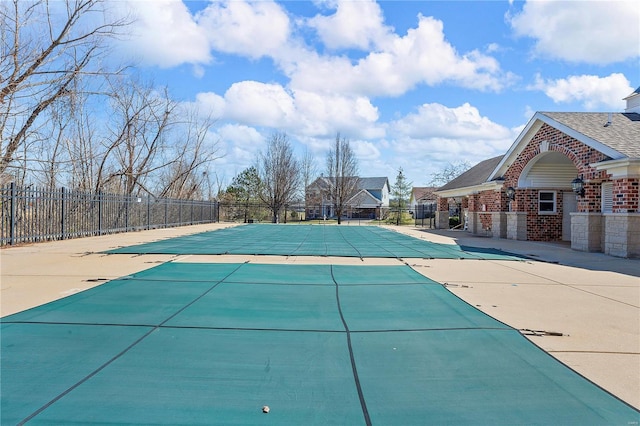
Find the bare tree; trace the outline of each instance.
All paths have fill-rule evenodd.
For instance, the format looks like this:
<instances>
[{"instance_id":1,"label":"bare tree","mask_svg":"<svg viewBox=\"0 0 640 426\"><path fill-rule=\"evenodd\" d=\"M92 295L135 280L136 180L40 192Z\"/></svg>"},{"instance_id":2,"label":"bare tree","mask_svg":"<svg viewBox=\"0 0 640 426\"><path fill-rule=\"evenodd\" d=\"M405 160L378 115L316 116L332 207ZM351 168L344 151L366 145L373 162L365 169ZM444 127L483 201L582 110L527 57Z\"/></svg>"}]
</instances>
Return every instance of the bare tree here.
<instances>
[{"instance_id":1,"label":"bare tree","mask_svg":"<svg viewBox=\"0 0 640 426\"><path fill-rule=\"evenodd\" d=\"M58 185L62 169L63 163L69 163L67 160L66 140L67 130L70 124L70 119L65 113L66 107L60 102L55 102L49 109L50 121L49 119L50 136L45 136L46 141L37 145L39 151L33 160L41 167L42 176L42 180L45 185L50 188L54 188Z\"/></svg>"},{"instance_id":2,"label":"bare tree","mask_svg":"<svg viewBox=\"0 0 640 426\"><path fill-rule=\"evenodd\" d=\"M124 84L119 84L112 89L112 120L110 124L111 134L107 140L97 171L95 192L108 188L119 188L119 192L129 195L140 192L153 193L147 186L147 178L155 172L176 162L175 158L164 159L161 154L165 148L165 137L171 126L175 125L173 114L177 104L167 96L167 90L160 92L149 85L136 84L128 79Z\"/></svg>"},{"instance_id":3,"label":"bare tree","mask_svg":"<svg viewBox=\"0 0 640 426\"><path fill-rule=\"evenodd\" d=\"M316 179L318 172L317 167L314 156L306 148L305 150L300 163L302 180L303 185L301 197L305 202L305 211L308 211L307 200L307 189L312 182Z\"/></svg>"},{"instance_id":4,"label":"bare tree","mask_svg":"<svg viewBox=\"0 0 640 426\"><path fill-rule=\"evenodd\" d=\"M168 138L172 139L172 145L166 150L164 163L168 165L161 170L159 196L186 199L196 199L210 196L210 182L206 166L219 157L218 152L218 141L210 141L208 137L209 131L216 120L209 116L202 118L196 109L186 109L182 108L177 113L180 117L172 133Z\"/></svg>"},{"instance_id":5,"label":"bare tree","mask_svg":"<svg viewBox=\"0 0 640 426\"><path fill-rule=\"evenodd\" d=\"M14 0L0 2L0 39L1 43L0 66L0 176L14 163L27 163L18 157L25 151L21 148L36 134L44 113L59 99L72 95L73 83L80 75L91 73L101 73L98 60L105 52L106 40L116 36L127 23L124 19L110 21L104 16L103 0L67 0L56 2L45 0L26 1Z\"/></svg>"},{"instance_id":6,"label":"bare tree","mask_svg":"<svg viewBox=\"0 0 640 426\"><path fill-rule=\"evenodd\" d=\"M68 172L69 186L85 191L90 191L94 189L97 176L97 164L101 156L100 148L98 127L95 122L92 110L86 108L87 102L77 102L75 107L69 112L72 120L69 137L66 140L66 148L69 153L70 166Z\"/></svg>"},{"instance_id":7,"label":"bare tree","mask_svg":"<svg viewBox=\"0 0 640 426\"><path fill-rule=\"evenodd\" d=\"M328 189L328 198L333 205L339 225L341 222L341 217L345 209L348 199L354 195L357 188L358 180L358 162L348 140L341 138L339 132L336 136L334 148L328 153L326 162L328 178L331 181Z\"/></svg>"},{"instance_id":8,"label":"bare tree","mask_svg":"<svg viewBox=\"0 0 640 426\"><path fill-rule=\"evenodd\" d=\"M289 202L293 201L301 181L300 165L294 155L292 147L286 134L282 133L277 133L272 135L268 143L267 151L258 155L257 169L262 183L262 190L260 196L261 200L267 205L272 212L272 222L276 224L279 220L279 213Z\"/></svg>"},{"instance_id":9,"label":"bare tree","mask_svg":"<svg viewBox=\"0 0 640 426\"><path fill-rule=\"evenodd\" d=\"M448 163L441 171L435 172L431 174L432 179L429 183L430 186L441 186L445 184L460 175L471 167L468 161L461 161L463 162Z\"/></svg>"}]
</instances>

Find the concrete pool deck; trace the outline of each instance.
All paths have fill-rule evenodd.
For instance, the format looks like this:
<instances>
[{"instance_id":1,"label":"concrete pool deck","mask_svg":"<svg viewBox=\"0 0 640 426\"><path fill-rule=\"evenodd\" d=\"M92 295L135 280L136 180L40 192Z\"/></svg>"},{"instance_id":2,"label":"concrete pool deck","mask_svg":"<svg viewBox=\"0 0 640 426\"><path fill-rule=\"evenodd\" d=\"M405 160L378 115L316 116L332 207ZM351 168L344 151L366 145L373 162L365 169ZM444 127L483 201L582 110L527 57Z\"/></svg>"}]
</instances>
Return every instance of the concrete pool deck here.
<instances>
[{"instance_id":1,"label":"concrete pool deck","mask_svg":"<svg viewBox=\"0 0 640 426\"><path fill-rule=\"evenodd\" d=\"M523 332L530 340L573 369L633 406L640 407L640 260L615 258L598 253L573 252L566 244L530 242L474 237L464 231L435 231L412 227L387 227L416 237L434 242L500 249L528 257L525 261L438 259L403 259L278 256L215 256L103 254L105 250L228 227L235 225L222 223L145 231L10 247L0 250L1 304L0 315L5 316L99 285L103 282L150 268L164 262L239 262L289 264L318 264L395 265L402 261L422 274L445 285L451 292L489 315Z\"/></svg>"}]
</instances>

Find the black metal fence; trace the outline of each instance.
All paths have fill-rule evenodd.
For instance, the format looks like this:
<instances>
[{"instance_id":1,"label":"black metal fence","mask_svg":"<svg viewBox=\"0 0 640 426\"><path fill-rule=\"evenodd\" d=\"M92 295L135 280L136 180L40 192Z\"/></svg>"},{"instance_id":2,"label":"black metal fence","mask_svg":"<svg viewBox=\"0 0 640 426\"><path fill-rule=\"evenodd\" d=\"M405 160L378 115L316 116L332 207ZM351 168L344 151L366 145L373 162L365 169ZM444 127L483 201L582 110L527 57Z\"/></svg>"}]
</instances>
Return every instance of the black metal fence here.
<instances>
[{"instance_id":1,"label":"black metal fence","mask_svg":"<svg viewBox=\"0 0 640 426\"><path fill-rule=\"evenodd\" d=\"M413 211L415 226L426 227L431 228L435 228L435 217L436 205L432 203L433 204L422 204L416 205Z\"/></svg>"},{"instance_id":2,"label":"black metal fence","mask_svg":"<svg viewBox=\"0 0 640 426\"><path fill-rule=\"evenodd\" d=\"M219 218L218 202L213 201L182 200L150 197L135 197L113 194L84 192L65 189L47 189L28 187L19 187L13 183L0 189L0 245L48 241L141 230L216 222Z\"/></svg>"},{"instance_id":3,"label":"black metal fence","mask_svg":"<svg viewBox=\"0 0 640 426\"><path fill-rule=\"evenodd\" d=\"M269 223L273 222L274 211L267 205L263 203L253 203L220 203L218 209L220 221L248 223L256 223L260 222ZM305 209L305 205L292 203L282 206L276 214L277 222L279 223L300 222L306 220Z\"/></svg>"}]
</instances>

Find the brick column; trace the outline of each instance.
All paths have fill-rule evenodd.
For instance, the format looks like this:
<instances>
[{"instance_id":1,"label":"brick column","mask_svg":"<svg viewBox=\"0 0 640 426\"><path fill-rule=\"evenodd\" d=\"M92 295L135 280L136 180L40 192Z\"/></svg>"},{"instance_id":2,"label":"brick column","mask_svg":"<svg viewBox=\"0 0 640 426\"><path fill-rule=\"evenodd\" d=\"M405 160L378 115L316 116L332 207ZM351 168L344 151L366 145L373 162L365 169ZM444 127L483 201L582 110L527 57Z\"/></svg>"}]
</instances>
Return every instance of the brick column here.
<instances>
[{"instance_id":1,"label":"brick column","mask_svg":"<svg viewBox=\"0 0 640 426\"><path fill-rule=\"evenodd\" d=\"M448 198L438 197L437 202L437 210L435 213L435 225L436 229L449 229L449 209Z\"/></svg>"}]
</instances>

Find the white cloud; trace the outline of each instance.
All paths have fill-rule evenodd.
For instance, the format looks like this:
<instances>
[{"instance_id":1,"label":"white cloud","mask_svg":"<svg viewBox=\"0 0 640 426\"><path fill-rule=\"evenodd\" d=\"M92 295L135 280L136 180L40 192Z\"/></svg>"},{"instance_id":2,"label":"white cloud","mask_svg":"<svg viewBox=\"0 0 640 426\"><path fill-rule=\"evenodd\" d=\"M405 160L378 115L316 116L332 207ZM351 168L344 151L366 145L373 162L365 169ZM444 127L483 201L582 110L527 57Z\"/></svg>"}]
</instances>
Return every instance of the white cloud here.
<instances>
[{"instance_id":1,"label":"white cloud","mask_svg":"<svg viewBox=\"0 0 640 426\"><path fill-rule=\"evenodd\" d=\"M196 101L195 101L197 108L203 116L210 116L215 118L219 118L223 117L225 113L226 103L223 97L211 92L203 92L196 95Z\"/></svg>"},{"instance_id":2,"label":"white cloud","mask_svg":"<svg viewBox=\"0 0 640 426\"><path fill-rule=\"evenodd\" d=\"M235 124L225 124L219 128L218 133L226 142L230 142L239 147L245 150L254 150L254 151L264 145L264 137L254 128L248 126Z\"/></svg>"},{"instance_id":3,"label":"white cloud","mask_svg":"<svg viewBox=\"0 0 640 426\"><path fill-rule=\"evenodd\" d=\"M391 30L383 25L383 16L380 7L376 2L369 0L358 1L342 0L337 3L337 11L331 16L317 15L307 21L307 25L317 30L318 34L325 45L331 49L356 48L364 50L376 46L378 41L387 36Z\"/></svg>"},{"instance_id":4,"label":"white cloud","mask_svg":"<svg viewBox=\"0 0 640 426\"><path fill-rule=\"evenodd\" d=\"M253 81L244 81L233 84L222 97L214 93L204 92L197 95L196 102L200 111L218 118L222 121L232 120L249 126L268 127L309 137L330 137L340 132L351 137L373 138L384 136L384 129L376 123L379 117L377 109L366 97L343 96L332 94L321 94L303 91L292 92L277 84L269 84Z\"/></svg>"},{"instance_id":5,"label":"white cloud","mask_svg":"<svg viewBox=\"0 0 640 426\"><path fill-rule=\"evenodd\" d=\"M155 65L168 68L185 63L200 64L205 64L211 61L210 49L205 32L196 23L183 2L179 0L154 0L153 4L132 0L124 2L113 2L113 8L119 8L121 14L132 17L135 21L131 28L132 33L128 39L119 43L119 48L124 51L126 56L132 56L146 65Z\"/></svg>"},{"instance_id":6,"label":"white cloud","mask_svg":"<svg viewBox=\"0 0 640 426\"><path fill-rule=\"evenodd\" d=\"M507 17L516 35L530 37L536 39L535 54L540 57L549 57L574 62L580 62L596 64L608 64L640 57L640 8L636 0L600 1L536 1L527 1L520 13Z\"/></svg>"},{"instance_id":7,"label":"white cloud","mask_svg":"<svg viewBox=\"0 0 640 426\"><path fill-rule=\"evenodd\" d=\"M390 124L390 132L395 138L391 144L394 157L388 161L403 167L412 178L416 186L428 184L432 173L442 170L447 164L456 161L467 161L472 164L504 153L513 142L518 133L516 129L510 129L493 122L479 113L478 109L467 103L455 108L450 108L440 104L431 103L420 106L417 112L408 115Z\"/></svg>"},{"instance_id":8,"label":"white cloud","mask_svg":"<svg viewBox=\"0 0 640 426\"><path fill-rule=\"evenodd\" d=\"M180 0L159 0L150 7L141 7L148 3L129 0L127 4L135 9L139 19L134 28L134 34L129 43L130 48L142 57L145 64L169 67L185 63L192 63L194 75L200 79L204 73L202 65L212 61L212 50L255 59L265 57L271 58L290 81L289 90L325 93L336 93L342 96L400 96L420 84L434 85L448 83L478 90L498 91L511 83L513 76L502 71L497 60L477 50L460 53L445 39L443 23L435 18L419 15L417 25L402 36L394 33L392 28L384 25L382 11L377 3L370 1L340 1L333 14L300 21L300 25L316 29L328 47L374 49L357 61L345 56L322 55L298 36L305 30L295 34L290 18L281 5L271 1L248 2L241 0L227 0L212 2L194 16Z\"/></svg>"},{"instance_id":9,"label":"white cloud","mask_svg":"<svg viewBox=\"0 0 640 426\"><path fill-rule=\"evenodd\" d=\"M246 2L241 0L227 0L229 1L211 2L198 16L198 23L205 30L214 49L222 52L243 55L253 58L259 58L266 55L273 55L279 49L286 44L290 34L290 24L288 16L281 6L271 1Z\"/></svg>"},{"instance_id":10,"label":"white cloud","mask_svg":"<svg viewBox=\"0 0 640 426\"><path fill-rule=\"evenodd\" d=\"M266 147L265 138L257 129L248 126L228 123L221 126L215 129L217 139L221 142L221 157L216 161L217 169L226 173L230 174L230 176L219 176L228 184L234 176L255 163L257 153Z\"/></svg>"},{"instance_id":11,"label":"white cloud","mask_svg":"<svg viewBox=\"0 0 640 426\"><path fill-rule=\"evenodd\" d=\"M478 109L467 103L455 108L449 108L443 105L431 103L420 106L417 113L409 114L391 124L394 130L401 135L414 139L432 139L436 138L453 139L494 140L502 141L512 136L509 129L493 122L486 117L481 116Z\"/></svg>"},{"instance_id":12,"label":"white cloud","mask_svg":"<svg viewBox=\"0 0 640 426\"><path fill-rule=\"evenodd\" d=\"M295 112L294 98L279 84L267 84L254 81L243 81L234 84L225 92L226 109L225 118L234 120L251 125L266 126L277 128L287 128L294 118Z\"/></svg>"},{"instance_id":13,"label":"white cloud","mask_svg":"<svg viewBox=\"0 0 640 426\"><path fill-rule=\"evenodd\" d=\"M382 136L385 131L376 124L379 116L377 108L371 104L370 100L364 97L353 97L330 94L322 94L298 90L295 94L296 106L299 114L298 129L302 134L311 135L322 135L331 136L339 132L346 137L362 137L373 138Z\"/></svg>"},{"instance_id":14,"label":"white cloud","mask_svg":"<svg viewBox=\"0 0 640 426\"><path fill-rule=\"evenodd\" d=\"M298 54L294 63L284 64L283 68L287 71L291 79L291 87L311 91L327 91L374 96L400 96L419 84L435 85L445 82L449 82L473 89L499 91L513 80L513 76L501 71L499 63L493 58L474 50L461 56L452 45L445 40L442 22L430 17L419 16L418 27L410 29L404 37L392 34L378 41L380 47L355 63L346 57L323 56L308 51L304 54Z\"/></svg>"},{"instance_id":15,"label":"white cloud","mask_svg":"<svg viewBox=\"0 0 640 426\"><path fill-rule=\"evenodd\" d=\"M580 102L587 110L594 110L601 107L617 110L623 110L626 104L622 99L631 93L633 89L630 85L630 83L623 74L614 73L606 77L601 77L593 75L589 75L571 76L565 79L545 80L537 74L535 84L529 89L541 90L556 103L561 103Z\"/></svg>"},{"instance_id":16,"label":"white cloud","mask_svg":"<svg viewBox=\"0 0 640 426\"><path fill-rule=\"evenodd\" d=\"M367 162L381 159L381 153L374 143L370 141L362 140L353 140L355 141L350 141L350 145L353 151L357 158L361 161Z\"/></svg>"}]
</instances>

